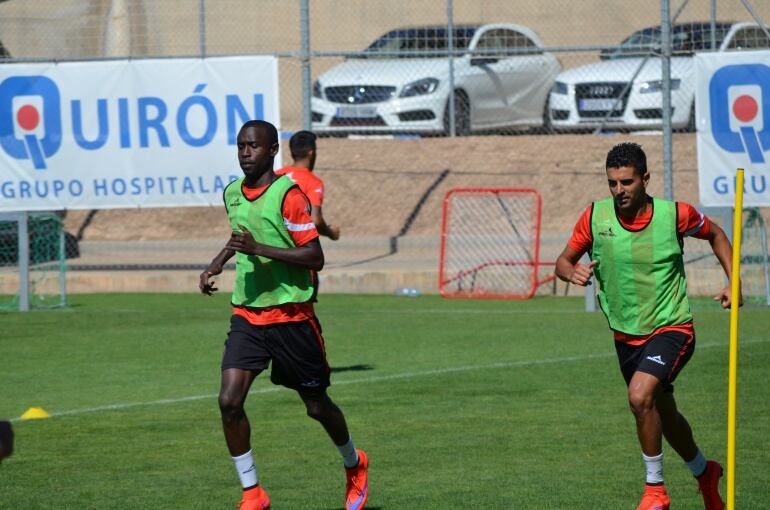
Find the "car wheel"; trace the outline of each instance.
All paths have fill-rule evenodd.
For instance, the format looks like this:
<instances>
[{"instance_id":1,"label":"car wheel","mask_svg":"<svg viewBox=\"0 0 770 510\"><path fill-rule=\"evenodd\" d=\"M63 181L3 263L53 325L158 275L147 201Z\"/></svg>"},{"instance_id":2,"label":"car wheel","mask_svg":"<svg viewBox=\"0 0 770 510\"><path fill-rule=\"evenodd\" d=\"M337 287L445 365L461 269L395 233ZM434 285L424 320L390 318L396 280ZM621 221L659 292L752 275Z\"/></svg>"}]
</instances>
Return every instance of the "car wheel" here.
<instances>
[{"instance_id":1,"label":"car wheel","mask_svg":"<svg viewBox=\"0 0 770 510\"><path fill-rule=\"evenodd\" d=\"M454 93L455 121L455 134L458 136L468 136L471 132L471 125L470 121L471 113L471 109L470 102L466 94L459 90ZM444 116L444 131L445 135L450 136L449 105L447 100Z\"/></svg>"},{"instance_id":2,"label":"car wheel","mask_svg":"<svg viewBox=\"0 0 770 510\"><path fill-rule=\"evenodd\" d=\"M554 134L554 129L552 125L550 113L550 93L546 98L545 103L543 108L542 121L542 125L536 127L532 127L529 131L533 134Z\"/></svg>"}]
</instances>

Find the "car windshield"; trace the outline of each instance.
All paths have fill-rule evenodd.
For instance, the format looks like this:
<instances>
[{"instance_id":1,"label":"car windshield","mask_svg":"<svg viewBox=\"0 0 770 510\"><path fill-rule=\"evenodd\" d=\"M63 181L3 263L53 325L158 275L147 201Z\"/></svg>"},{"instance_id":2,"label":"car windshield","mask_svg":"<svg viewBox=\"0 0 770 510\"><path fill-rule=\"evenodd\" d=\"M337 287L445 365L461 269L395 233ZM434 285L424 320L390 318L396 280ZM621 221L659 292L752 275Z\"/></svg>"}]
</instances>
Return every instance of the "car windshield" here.
<instances>
[{"instance_id":1,"label":"car windshield","mask_svg":"<svg viewBox=\"0 0 770 510\"><path fill-rule=\"evenodd\" d=\"M446 52L448 45L447 37L448 31L446 27L420 27L418 28L407 28L394 30L382 36L365 49L361 58L425 58L438 57ZM453 31L453 47L458 50L467 49L477 28L473 26L456 26Z\"/></svg>"},{"instance_id":2,"label":"car windshield","mask_svg":"<svg viewBox=\"0 0 770 510\"><path fill-rule=\"evenodd\" d=\"M711 23L689 23L672 25L672 56L692 55L695 51L706 51L711 50ZM623 41L617 49L602 51L602 58L616 59L636 57L659 53L662 40L662 33L660 27L656 26L637 31ZM715 44L718 49L730 28L731 24L727 23L717 23L715 27Z\"/></svg>"}]
</instances>

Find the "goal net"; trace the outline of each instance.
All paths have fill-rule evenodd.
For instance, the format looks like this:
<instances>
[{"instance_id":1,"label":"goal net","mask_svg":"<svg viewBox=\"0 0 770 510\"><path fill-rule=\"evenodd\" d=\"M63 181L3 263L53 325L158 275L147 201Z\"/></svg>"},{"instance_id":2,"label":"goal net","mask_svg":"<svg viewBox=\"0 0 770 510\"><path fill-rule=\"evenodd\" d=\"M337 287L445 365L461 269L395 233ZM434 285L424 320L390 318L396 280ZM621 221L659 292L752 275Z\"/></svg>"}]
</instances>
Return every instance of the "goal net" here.
<instances>
[{"instance_id":1,"label":"goal net","mask_svg":"<svg viewBox=\"0 0 770 510\"><path fill-rule=\"evenodd\" d=\"M441 250L439 273L439 292L443 297L460 298L525 299L533 296L539 284L545 283L538 281L539 253L541 210L541 197L536 189L496 188L462 188L450 190L445 196L443 209Z\"/></svg>"},{"instance_id":2,"label":"goal net","mask_svg":"<svg viewBox=\"0 0 770 510\"><path fill-rule=\"evenodd\" d=\"M59 307L66 304L65 280L66 264L65 239L61 218L52 213L0 213L0 310Z\"/></svg>"}]
</instances>

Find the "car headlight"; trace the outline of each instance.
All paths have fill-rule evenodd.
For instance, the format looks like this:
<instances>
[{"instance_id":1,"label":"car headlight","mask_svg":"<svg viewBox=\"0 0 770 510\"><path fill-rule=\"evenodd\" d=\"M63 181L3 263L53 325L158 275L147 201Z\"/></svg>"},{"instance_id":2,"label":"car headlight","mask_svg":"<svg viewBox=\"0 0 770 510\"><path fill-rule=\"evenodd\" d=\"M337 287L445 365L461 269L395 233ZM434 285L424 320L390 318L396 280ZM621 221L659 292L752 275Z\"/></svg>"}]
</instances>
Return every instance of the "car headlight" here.
<instances>
[{"instance_id":1,"label":"car headlight","mask_svg":"<svg viewBox=\"0 0 770 510\"><path fill-rule=\"evenodd\" d=\"M642 82L639 92L642 94L660 92L662 91L662 80L653 80L653 81ZM670 81L671 91L676 90L679 88L681 81L680 79L673 79Z\"/></svg>"},{"instance_id":2,"label":"car headlight","mask_svg":"<svg viewBox=\"0 0 770 510\"><path fill-rule=\"evenodd\" d=\"M317 79L313 84L312 93L313 96L317 98L323 98L322 89L320 83Z\"/></svg>"},{"instance_id":3,"label":"car headlight","mask_svg":"<svg viewBox=\"0 0 770 510\"><path fill-rule=\"evenodd\" d=\"M551 92L555 94L566 95L568 94L568 86L567 84L562 82L556 81L553 86Z\"/></svg>"},{"instance_id":4,"label":"car headlight","mask_svg":"<svg viewBox=\"0 0 770 510\"><path fill-rule=\"evenodd\" d=\"M399 97L410 97L429 94L433 93L438 88L439 80L434 78L426 78L409 83L403 87Z\"/></svg>"}]
</instances>

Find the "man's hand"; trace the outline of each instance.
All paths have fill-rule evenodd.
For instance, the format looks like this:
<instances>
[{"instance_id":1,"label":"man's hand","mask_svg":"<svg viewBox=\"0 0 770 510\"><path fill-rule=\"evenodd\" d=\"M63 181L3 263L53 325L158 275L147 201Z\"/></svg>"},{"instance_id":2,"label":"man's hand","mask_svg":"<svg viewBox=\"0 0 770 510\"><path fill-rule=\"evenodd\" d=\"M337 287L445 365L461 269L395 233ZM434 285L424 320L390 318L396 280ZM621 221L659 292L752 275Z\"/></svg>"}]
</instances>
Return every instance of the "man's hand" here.
<instances>
[{"instance_id":1,"label":"man's hand","mask_svg":"<svg viewBox=\"0 0 770 510\"><path fill-rule=\"evenodd\" d=\"M212 264L208 267L200 275L199 288L202 293L210 296L219 289L214 286L215 282L210 280L211 277L220 274L224 268L220 265Z\"/></svg>"},{"instance_id":2,"label":"man's hand","mask_svg":"<svg viewBox=\"0 0 770 510\"><path fill-rule=\"evenodd\" d=\"M729 285L723 289L713 298L715 301L719 301L723 309L730 309L732 302L732 290L731 285ZM743 305L742 292L739 291L739 307Z\"/></svg>"},{"instance_id":3,"label":"man's hand","mask_svg":"<svg viewBox=\"0 0 770 510\"><path fill-rule=\"evenodd\" d=\"M593 275L593 267L597 264L597 260L592 260L588 265L577 263L574 267L574 271L570 277L568 282L578 285L584 286L590 285L590 282Z\"/></svg>"},{"instance_id":4,"label":"man's hand","mask_svg":"<svg viewBox=\"0 0 770 510\"><path fill-rule=\"evenodd\" d=\"M327 224L329 231L329 237L330 239L335 241L339 239L340 235L340 228L337 226L333 226L329 224L328 226Z\"/></svg>"},{"instance_id":5,"label":"man's hand","mask_svg":"<svg viewBox=\"0 0 770 510\"><path fill-rule=\"evenodd\" d=\"M260 244L256 242L252 234L248 230L247 228L239 224L238 226L241 230L241 232L233 232L230 239L224 248L248 255L259 255L260 249L259 251Z\"/></svg>"}]
</instances>

